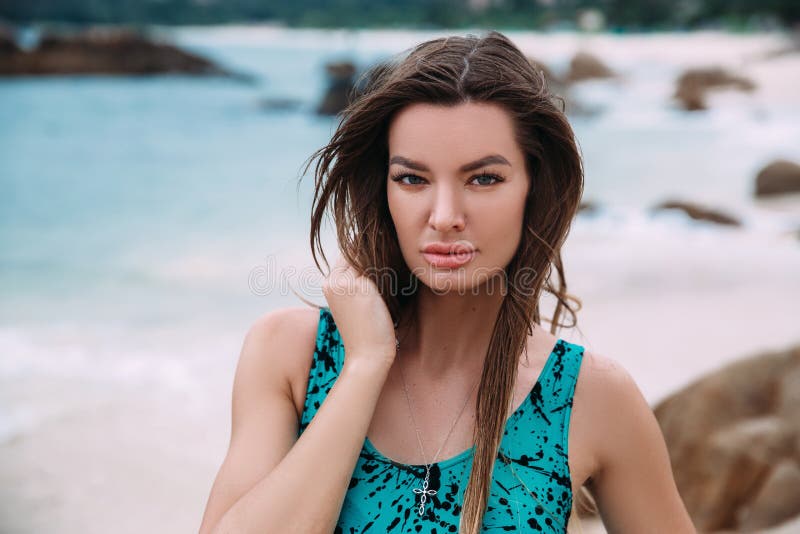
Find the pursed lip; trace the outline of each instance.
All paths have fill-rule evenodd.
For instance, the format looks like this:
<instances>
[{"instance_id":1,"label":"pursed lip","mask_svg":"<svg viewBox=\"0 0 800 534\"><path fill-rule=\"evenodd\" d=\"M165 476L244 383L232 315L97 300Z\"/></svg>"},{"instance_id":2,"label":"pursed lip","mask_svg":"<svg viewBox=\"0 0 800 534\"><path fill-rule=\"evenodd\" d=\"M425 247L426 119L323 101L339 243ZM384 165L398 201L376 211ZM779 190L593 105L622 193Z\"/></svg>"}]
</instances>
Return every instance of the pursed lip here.
<instances>
[{"instance_id":1,"label":"pursed lip","mask_svg":"<svg viewBox=\"0 0 800 534\"><path fill-rule=\"evenodd\" d=\"M429 264L435 268L446 269L454 269L462 266L470 262L474 257L476 253L476 249L470 245L465 243L444 243L438 242L426 245L422 251L422 255Z\"/></svg>"},{"instance_id":2,"label":"pursed lip","mask_svg":"<svg viewBox=\"0 0 800 534\"><path fill-rule=\"evenodd\" d=\"M448 244L446 243L436 242L426 245L422 250L423 253L434 254L470 254L475 251L474 247L464 243L452 243Z\"/></svg>"}]
</instances>

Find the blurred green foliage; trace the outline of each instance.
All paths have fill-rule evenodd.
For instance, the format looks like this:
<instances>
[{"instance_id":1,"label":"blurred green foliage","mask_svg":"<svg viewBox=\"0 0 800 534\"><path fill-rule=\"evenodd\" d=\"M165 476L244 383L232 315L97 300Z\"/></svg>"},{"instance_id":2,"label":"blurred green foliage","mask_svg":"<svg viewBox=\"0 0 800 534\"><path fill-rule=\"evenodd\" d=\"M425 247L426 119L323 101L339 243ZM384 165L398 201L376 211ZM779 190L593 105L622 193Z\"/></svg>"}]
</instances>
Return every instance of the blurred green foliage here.
<instances>
[{"instance_id":1,"label":"blurred green foliage","mask_svg":"<svg viewBox=\"0 0 800 534\"><path fill-rule=\"evenodd\" d=\"M800 20L800 0L478 0L296 0L292 2L281 0L0 0L0 18L11 23L50 21L73 23L182 24L206 24L236 22L277 22L292 26L333 27L380 27L455 28L467 26L481 26L530 29L572 24L583 9L596 9L604 14L607 28L623 30L693 28L709 26L724 26L745 29L751 25L768 23L794 27Z\"/></svg>"}]
</instances>

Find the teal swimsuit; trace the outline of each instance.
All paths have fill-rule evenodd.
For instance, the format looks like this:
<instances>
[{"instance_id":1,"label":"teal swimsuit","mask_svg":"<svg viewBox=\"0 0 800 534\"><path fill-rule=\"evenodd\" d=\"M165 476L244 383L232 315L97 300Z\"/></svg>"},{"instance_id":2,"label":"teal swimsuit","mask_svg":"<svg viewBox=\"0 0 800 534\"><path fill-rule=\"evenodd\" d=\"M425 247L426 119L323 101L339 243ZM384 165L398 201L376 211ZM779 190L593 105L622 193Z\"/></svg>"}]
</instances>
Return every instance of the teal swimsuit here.
<instances>
[{"instance_id":1,"label":"teal swimsuit","mask_svg":"<svg viewBox=\"0 0 800 534\"><path fill-rule=\"evenodd\" d=\"M494 468L490 495L481 531L566 533L572 505L571 481L568 463L568 431L574 390L584 348L559 339L529 395L507 422ZM432 464L428 489L438 492L428 497L423 516L417 515L421 496L412 490L422 487L426 466L401 464L384 456L365 438L342 508L335 533L457 533L464 492L471 471L473 447L453 457ZM344 348L329 308L321 308L315 349L300 427L300 435L305 430L333 385L343 365Z\"/></svg>"}]
</instances>

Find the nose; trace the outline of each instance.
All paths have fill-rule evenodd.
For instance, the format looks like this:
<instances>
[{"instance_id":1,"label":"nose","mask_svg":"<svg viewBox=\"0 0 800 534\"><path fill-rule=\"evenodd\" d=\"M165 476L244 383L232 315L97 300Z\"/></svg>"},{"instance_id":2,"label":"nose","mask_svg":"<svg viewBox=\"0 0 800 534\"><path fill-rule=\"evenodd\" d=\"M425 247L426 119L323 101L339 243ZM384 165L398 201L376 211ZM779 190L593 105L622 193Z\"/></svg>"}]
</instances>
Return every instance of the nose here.
<instances>
[{"instance_id":1,"label":"nose","mask_svg":"<svg viewBox=\"0 0 800 534\"><path fill-rule=\"evenodd\" d=\"M445 184L440 184L435 190L435 196L429 219L429 224L431 228L442 234L463 231L465 226L464 202L460 191L455 190L453 186Z\"/></svg>"}]
</instances>

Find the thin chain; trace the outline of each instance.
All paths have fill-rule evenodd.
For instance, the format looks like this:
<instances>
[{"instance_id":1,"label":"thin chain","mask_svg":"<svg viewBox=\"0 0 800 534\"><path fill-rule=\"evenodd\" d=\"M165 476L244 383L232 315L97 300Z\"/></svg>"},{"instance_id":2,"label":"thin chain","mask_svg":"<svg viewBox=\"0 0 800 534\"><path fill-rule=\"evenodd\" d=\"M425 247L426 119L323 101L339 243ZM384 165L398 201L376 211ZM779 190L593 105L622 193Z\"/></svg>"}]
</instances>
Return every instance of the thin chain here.
<instances>
[{"instance_id":1,"label":"thin chain","mask_svg":"<svg viewBox=\"0 0 800 534\"><path fill-rule=\"evenodd\" d=\"M398 359L398 368L399 368L403 385L404 391L414 426L423 459L424 466L429 469L431 465L435 463L437 458L453 431L457 423L464 411L470 399L475 388L478 384L478 381L476 381L465 400L463 405L458 415L451 426L450 429L443 442L430 464L425 461L426 457L420 434L415 418L402 367L402 363ZM398 340L397 345L398 352L400 346L399 341Z\"/></svg>"}]
</instances>

